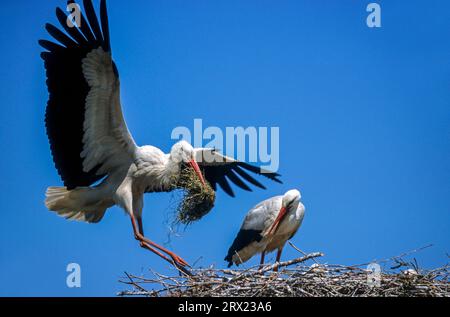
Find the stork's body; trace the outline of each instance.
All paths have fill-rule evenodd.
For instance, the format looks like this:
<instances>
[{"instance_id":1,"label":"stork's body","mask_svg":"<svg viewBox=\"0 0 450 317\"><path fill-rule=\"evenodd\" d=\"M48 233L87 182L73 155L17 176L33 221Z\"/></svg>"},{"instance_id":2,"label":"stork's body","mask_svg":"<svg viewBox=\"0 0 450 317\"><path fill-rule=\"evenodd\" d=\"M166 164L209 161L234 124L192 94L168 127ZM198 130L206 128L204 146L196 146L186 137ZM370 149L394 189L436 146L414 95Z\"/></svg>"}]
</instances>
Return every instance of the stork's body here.
<instances>
[{"instance_id":1,"label":"stork's body","mask_svg":"<svg viewBox=\"0 0 450 317\"><path fill-rule=\"evenodd\" d=\"M192 168L202 183L208 182L216 191L218 184L228 195L235 196L229 181L246 191L252 191L246 182L261 188L265 187L246 172L263 175L279 183L278 174L262 170L254 166L224 156L211 149L195 149L185 141L177 142L168 154L153 146L137 146L128 129L123 116L120 98L120 83L118 70L112 59L108 18L105 0L100 1L100 22L90 0L84 0L84 12L81 16L79 27L68 27L66 14L59 7L55 13L65 33L49 23L45 28L58 43L45 40L39 42L47 51L41 54L45 64L49 97L46 112L46 126L55 166L66 187L50 187L47 191L46 206L65 218L94 223L100 221L108 208L117 205L123 208L131 219L135 236L142 246L179 266L188 265L180 257L144 237L142 221L143 195L150 192L174 191L182 169Z\"/></svg>"},{"instance_id":2,"label":"stork's body","mask_svg":"<svg viewBox=\"0 0 450 317\"><path fill-rule=\"evenodd\" d=\"M114 205L120 206L127 212L134 215L138 221L141 217L143 205L143 194L153 192L167 192L176 189L176 180L182 167L175 158L182 151L195 151L187 142L180 142L174 146L172 150L173 154L166 154L156 147L150 146L136 147L133 160L112 171L97 187L76 187L70 190L65 187L50 187L47 193L46 207L69 219L90 222L97 222L101 220L106 209Z\"/></svg>"},{"instance_id":3,"label":"stork's body","mask_svg":"<svg viewBox=\"0 0 450 317\"><path fill-rule=\"evenodd\" d=\"M261 253L261 266L264 262L264 257L267 252L278 250L277 257L278 262L285 243L295 235L303 220L305 210L304 206L300 201L301 196L299 190L290 190L285 195L273 197L264 201L257 205L248 212L238 234L229 250L225 260L228 261L230 266L234 263L238 265L247 261L256 254Z\"/></svg>"}]
</instances>

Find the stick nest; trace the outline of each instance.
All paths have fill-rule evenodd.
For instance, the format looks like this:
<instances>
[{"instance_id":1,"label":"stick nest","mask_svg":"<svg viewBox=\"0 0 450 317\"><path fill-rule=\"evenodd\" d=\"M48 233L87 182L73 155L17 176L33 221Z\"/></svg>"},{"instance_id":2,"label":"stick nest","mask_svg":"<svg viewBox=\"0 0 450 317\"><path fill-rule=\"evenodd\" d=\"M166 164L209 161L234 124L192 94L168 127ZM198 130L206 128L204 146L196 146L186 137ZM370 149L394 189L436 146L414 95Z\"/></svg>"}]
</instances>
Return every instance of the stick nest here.
<instances>
[{"instance_id":1,"label":"stick nest","mask_svg":"<svg viewBox=\"0 0 450 317\"><path fill-rule=\"evenodd\" d=\"M342 297L388 297L409 296L420 297L424 296L441 297L450 297L449 265L433 270L420 270L414 262L406 263L399 257L388 260L395 267L383 268L379 285L368 284L368 276L367 263L355 266L320 264L314 259L324 254L318 253L312 253L290 261L265 266L262 270L256 267L243 270L234 270L209 268L193 270L194 275L189 277L180 275L168 276L153 272L154 278L147 278L128 274L121 282L131 286L132 290L120 292L118 296L175 297L327 297L333 296ZM311 259L316 262L311 265L305 265L304 262ZM278 267L281 272L273 272L273 267Z\"/></svg>"},{"instance_id":2,"label":"stick nest","mask_svg":"<svg viewBox=\"0 0 450 317\"><path fill-rule=\"evenodd\" d=\"M182 189L183 193L181 200L176 208L177 213L176 222L188 225L200 219L207 214L214 206L216 194L210 184L206 180L204 186L193 169L187 167L182 169L181 174L177 181L176 187Z\"/></svg>"}]
</instances>

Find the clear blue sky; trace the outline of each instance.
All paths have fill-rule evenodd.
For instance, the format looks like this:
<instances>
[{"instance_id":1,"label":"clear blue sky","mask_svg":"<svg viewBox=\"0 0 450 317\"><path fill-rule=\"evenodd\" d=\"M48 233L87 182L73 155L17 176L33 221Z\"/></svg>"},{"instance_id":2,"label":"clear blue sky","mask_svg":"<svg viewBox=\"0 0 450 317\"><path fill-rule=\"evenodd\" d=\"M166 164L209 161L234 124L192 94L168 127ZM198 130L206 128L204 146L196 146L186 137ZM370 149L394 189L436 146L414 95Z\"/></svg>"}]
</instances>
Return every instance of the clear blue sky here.
<instances>
[{"instance_id":1,"label":"clear blue sky","mask_svg":"<svg viewBox=\"0 0 450 317\"><path fill-rule=\"evenodd\" d=\"M365 25L367 1L218 1L126 1L112 0L108 2L114 57L121 75L124 112L130 129L139 145L152 144L168 151L173 143L169 136L173 128L182 125L192 127L194 118L202 118L207 126L280 126L282 184L268 184L269 191L239 192L235 200L222 193L218 194L216 207L208 216L171 239L170 247L192 263L199 259L197 266L225 266L223 258L248 209L261 200L295 187L301 189L307 210L303 226L292 241L303 250L325 252L324 262L353 264L390 256L431 243L436 245L418 255L419 264L428 267L444 264L450 251L448 228L450 224L450 25L448 1L382 1L382 29L370 29ZM117 282L123 271L139 274L151 268L163 273L172 272L166 263L139 247L132 234L129 220L119 208L112 208L100 224L92 225L68 222L47 211L43 203L46 186L61 184L52 162L43 122L47 94L43 64L39 56L38 38L48 38L43 24L56 21L54 9L66 1L39 1L1 1L0 8L0 97L1 191L0 208L0 295L55 295L59 296L112 295L125 287ZM171 194L146 195L144 214L145 233L157 242L167 242ZM82 269L82 289L66 288L66 264L78 262ZM293 258L299 254L287 246L283 259Z\"/></svg>"}]
</instances>

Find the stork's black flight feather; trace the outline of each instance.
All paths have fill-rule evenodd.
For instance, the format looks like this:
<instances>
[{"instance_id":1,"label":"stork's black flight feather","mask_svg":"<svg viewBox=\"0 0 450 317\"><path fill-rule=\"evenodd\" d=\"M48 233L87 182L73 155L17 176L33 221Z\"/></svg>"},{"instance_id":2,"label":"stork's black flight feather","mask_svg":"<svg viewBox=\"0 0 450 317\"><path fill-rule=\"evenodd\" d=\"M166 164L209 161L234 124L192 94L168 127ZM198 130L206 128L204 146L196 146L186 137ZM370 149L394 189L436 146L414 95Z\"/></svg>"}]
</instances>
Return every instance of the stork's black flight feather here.
<instances>
[{"instance_id":1,"label":"stork's black flight feather","mask_svg":"<svg viewBox=\"0 0 450 317\"><path fill-rule=\"evenodd\" d=\"M65 185L69 189L81 186L88 186L102 179L106 175L97 175L96 168L88 172L83 171L83 162L81 156L83 148L83 142L85 110L85 102L89 91L89 87L82 73L82 61L92 50L102 47L105 52L110 52L110 45L106 4L105 0L101 0L100 6L101 10L101 29L91 0L83 0L84 8L87 19L81 13L81 26L70 28L67 24L67 16L65 12L58 8L56 12L56 16L65 32L50 24L45 25L47 30L57 43L44 40L39 41L40 45L48 51L41 54L45 64L49 97L47 105L45 120L47 132L55 165ZM68 3L76 3L72 0L69 0Z\"/></svg>"},{"instance_id":2,"label":"stork's black flight feather","mask_svg":"<svg viewBox=\"0 0 450 317\"><path fill-rule=\"evenodd\" d=\"M202 166L205 175L205 179L210 183L214 190L217 190L217 183L230 197L235 197L233 190L228 182L230 181L235 185L246 191L252 191L250 187L242 180L244 180L262 189L266 189L267 188L247 173L247 171L264 176L278 183L282 183L278 178L280 175L276 173L263 172L260 168L243 162L236 161L236 162L215 166Z\"/></svg>"},{"instance_id":3,"label":"stork's black flight feather","mask_svg":"<svg viewBox=\"0 0 450 317\"><path fill-rule=\"evenodd\" d=\"M260 230L256 230L248 229L250 230L241 229L238 234L230 248L229 247L228 253L224 260L228 262L228 267L231 267L233 263L232 259L234 255L247 246L253 242L260 242L262 238L261 233L263 232Z\"/></svg>"}]
</instances>

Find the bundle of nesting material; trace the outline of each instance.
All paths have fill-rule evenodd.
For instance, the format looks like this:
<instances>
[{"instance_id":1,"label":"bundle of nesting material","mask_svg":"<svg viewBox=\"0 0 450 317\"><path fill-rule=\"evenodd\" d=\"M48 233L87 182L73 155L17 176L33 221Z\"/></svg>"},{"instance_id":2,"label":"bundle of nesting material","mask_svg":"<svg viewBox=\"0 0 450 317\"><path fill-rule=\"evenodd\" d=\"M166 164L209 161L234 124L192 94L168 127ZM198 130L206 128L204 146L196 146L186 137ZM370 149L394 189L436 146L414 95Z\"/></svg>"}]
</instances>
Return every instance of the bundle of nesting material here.
<instances>
[{"instance_id":1,"label":"bundle of nesting material","mask_svg":"<svg viewBox=\"0 0 450 317\"><path fill-rule=\"evenodd\" d=\"M209 183L205 181L205 185L201 182L198 176L192 168L184 168L177 182L177 187L183 189L183 196L181 201L177 207L177 222L187 225L202 218L204 216L214 207L215 199L215 192Z\"/></svg>"}]
</instances>

